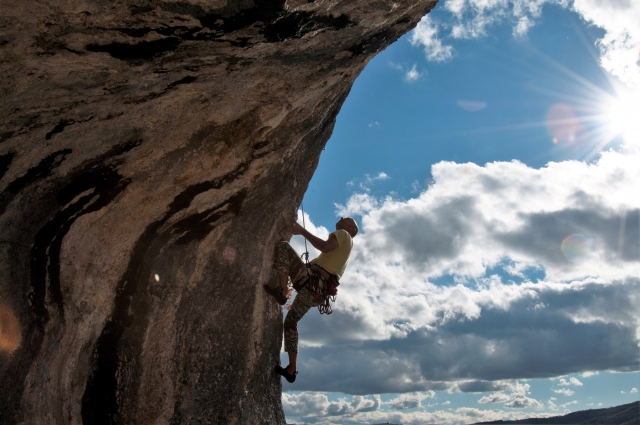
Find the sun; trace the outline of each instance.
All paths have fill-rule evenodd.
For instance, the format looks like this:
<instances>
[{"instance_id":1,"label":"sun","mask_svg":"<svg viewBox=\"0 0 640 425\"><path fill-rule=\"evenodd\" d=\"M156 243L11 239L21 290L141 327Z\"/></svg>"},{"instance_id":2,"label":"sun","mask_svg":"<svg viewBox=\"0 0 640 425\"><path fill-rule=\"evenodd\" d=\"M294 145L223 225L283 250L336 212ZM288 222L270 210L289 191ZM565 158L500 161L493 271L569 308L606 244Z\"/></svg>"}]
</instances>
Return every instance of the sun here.
<instances>
[{"instance_id":1,"label":"sun","mask_svg":"<svg viewBox=\"0 0 640 425\"><path fill-rule=\"evenodd\" d=\"M623 135L626 141L630 143L640 143L640 91L636 90L635 92L628 92L620 93L608 101L606 107L606 119L608 125L614 133Z\"/></svg>"}]
</instances>

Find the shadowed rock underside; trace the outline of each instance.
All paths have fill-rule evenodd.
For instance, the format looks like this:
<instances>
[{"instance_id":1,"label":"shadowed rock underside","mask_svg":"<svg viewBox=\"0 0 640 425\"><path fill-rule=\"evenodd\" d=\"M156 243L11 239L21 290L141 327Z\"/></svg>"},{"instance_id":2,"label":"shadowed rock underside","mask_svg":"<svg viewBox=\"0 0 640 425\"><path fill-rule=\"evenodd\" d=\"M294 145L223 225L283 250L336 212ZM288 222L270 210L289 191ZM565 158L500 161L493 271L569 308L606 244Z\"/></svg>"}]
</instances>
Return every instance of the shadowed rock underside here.
<instances>
[{"instance_id":1,"label":"shadowed rock underside","mask_svg":"<svg viewBox=\"0 0 640 425\"><path fill-rule=\"evenodd\" d=\"M435 5L435 1L403 0L295 0L86 1L10 0L0 3L0 380L0 424L55 424L284 424L280 379L271 370L279 360L282 314L278 305L263 293L261 285L275 279L271 270L272 250L287 221L292 221L349 89L370 58L410 29Z\"/></svg>"}]
</instances>

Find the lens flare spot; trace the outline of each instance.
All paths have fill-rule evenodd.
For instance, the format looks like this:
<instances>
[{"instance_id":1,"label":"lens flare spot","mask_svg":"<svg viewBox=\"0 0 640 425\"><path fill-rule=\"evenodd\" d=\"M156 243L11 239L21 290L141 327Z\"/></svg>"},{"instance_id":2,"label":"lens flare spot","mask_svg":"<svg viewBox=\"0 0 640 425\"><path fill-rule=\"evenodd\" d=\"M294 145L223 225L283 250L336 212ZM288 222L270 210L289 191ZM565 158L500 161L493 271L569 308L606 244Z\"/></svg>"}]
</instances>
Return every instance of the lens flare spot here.
<instances>
[{"instance_id":1,"label":"lens flare spot","mask_svg":"<svg viewBox=\"0 0 640 425\"><path fill-rule=\"evenodd\" d=\"M561 244L561 249L566 259L571 262L577 262L586 259L590 255L592 246L592 241L587 235L581 234L572 234L564 239Z\"/></svg>"},{"instance_id":2,"label":"lens flare spot","mask_svg":"<svg viewBox=\"0 0 640 425\"><path fill-rule=\"evenodd\" d=\"M576 137L581 130L581 124L572 107L566 104L559 103L553 105L549 110L546 117L546 124L550 135L552 136L554 144L557 144L561 142L567 142L571 143L575 142Z\"/></svg>"},{"instance_id":3,"label":"lens flare spot","mask_svg":"<svg viewBox=\"0 0 640 425\"><path fill-rule=\"evenodd\" d=\"M230 263L234 263L236 256L236 250L229 246L228 246L224 248L223 252L223 256L224 260Z\"/></svg>"},{"instance_id":4,"label":"lens flare spot","mask_svg":"<svg viewBox=\"0 0 640 425\"><path fill-rule=\"evenodd\" d=\"M156 282L159 282L160 281L160 277L159 274L154 274L154 278Z\"/></svg>"},{"instance_id":5,"label":"lens flare spot","mask_svg":"<svg viewBox=\"0 0 640 425\"><path fill-rule=\"evenodd\" d=\"M10 308L4 305L0 305L0 350L10 353L14 352L21 344L21 335L19 323L15 316Z\"/></svg>"}]
</instances>

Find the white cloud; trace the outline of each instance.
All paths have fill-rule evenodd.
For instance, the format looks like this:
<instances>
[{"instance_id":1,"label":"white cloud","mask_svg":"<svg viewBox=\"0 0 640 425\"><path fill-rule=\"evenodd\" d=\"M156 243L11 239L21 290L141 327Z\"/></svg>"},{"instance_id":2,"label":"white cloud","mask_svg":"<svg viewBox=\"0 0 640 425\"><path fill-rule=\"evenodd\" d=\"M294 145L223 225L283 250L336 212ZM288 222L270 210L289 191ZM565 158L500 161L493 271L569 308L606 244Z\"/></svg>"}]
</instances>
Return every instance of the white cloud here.
<instances>
[{"instance_id":1,"label":"white cloud","mask_svg":"<svg viewBox=\"0 0 640 425\"><path fill-rule=\"evenodd\" d=\"M535 24L535 20L541 15L543 5L547 3L566 4L563 0L448 0L445 4L445 9L452 13L454 19L451 34L455 38L473 38L485 36L491 26L504 21L512 23L514 36L519 37L526 35L527 31Z\"/></svg>"},{"instance_id":2,"label":"white cloud","mask_svg":"<svg viewBox=\"0 0 640 425\"><path fill-rule=\"evenodd\" d=\"M571 396L575 394L574 391L564 388L562 389L553 390L553 392L564 395L565 396Z\"/></svg>"},{"instance_id":3,"label":"white cloud","mask_svg":"<svg viewBox=\"0 0 640 425\"><path fill-rule=\"evenodd\" d=\"M560 378L560 380L559 385L562 386L572 386L570 385L579 386L584 386L582 385L584 384L574 377L570 377L569 381L564 378Z\"/></svg>"},{"instance_id":4,"label":"white cloud","mask_svg":"<svg viewBox=\"0 0 640 425\"><path fill-rule=\"evenodd\" d=\"M381 403L380 395L375 395L371 397L365 397L356 395L351 397L351 402L347 401L346 398L342 398L337 401L331 402L325 394L314 392L303 392L299 394L292 394L282 393L282 400L283 408L287 417L311 417L351 416L358 413L379 410Z\"/></svg>"},{"instance_id":5,"label":"white cloud","mask_svg":"<svg viewBox=\"0 0 640 425\"><path fill-rule=\"evenodd\" d=\"M503 407L514 409L533 407L539 409L545 408L543 404L536 400L527 396L529 392L530 386L527 384L516 383L515 387L513 387L511 393L507 394L503 391L499 391L483 397L478 402L482 404L493 403L505 403Z\"/></svg>"},{"instance_id":6,"label":"white cloud","mask_svg":"<svg viewBox=\"0 0 640 425\"><path fill-rule=\"evenodd\" d=\"M491 403L498 403L507 402L511 400L511 396L504 393L505 392L499 391L501 392L496 392L492 394L482 397L478 402L482 404Z\"/></svg>"},{"instance_id":7,"label":"white cloud","mask_svg":"<svg viewBox=\"0 0 640 425\"><path fill-rule=\"evenodd\" d=\"M363 215L376 208L380 203L376 198L366 193L359 193L351 196L347 201L346 205L336 205L336 212L338 216L342 216Z\"/></svg>"},{"instance_id":8,"label":"white cloud","mask_svg":"<svg viewBox=\"0 0 640 425\"><path fill-rule=\"evenodd\" d=\"M640 2L629 0L604 1L598 0L574 0L573 5L573 10L580 14L584 19L605 30L605 37L598 43L601 50L601 63L603 67L621 79L625 83L636 86L640 85L640 67L639 63L640 51L640 6Z\"/></svg>"},{"instance_id":9,"label":"white cloud","mask_svg":"<svg viewBox=\"0 0 640 425\"><path fill-rule=\"evenodd\" d=\"M522 37L526 35L529 30L533 25L533 23L531 19L527 16L523 16L521 17L520 17L516 25L513 29L513 35L517 37Z\"/></svg>"},{"instance_id":10,"label":"white cloud","mask_svg":"<svg viewBox=\"0 0 640 425\"><path fill-rule=\"evenodd\" d=\"M410 412L404 411L386 411L382 410L362 411L341 415L325 416L299 416L291 414L292 399L285 401L283 396L283 403L287 417L287 422L302 423L311 423L323 425L386 423L422 424L427 423L445 423L453 425L459 425L478 422L497 420L515 420L527 417L544 417L543 413L535 413L512 410L505 411L496 409L486 410L471 408L461 408L427 411L423 410Z\"/></svg>"},{"instance_id":11,"label":"white cloud","mask_svg":"<svg viewBox=\"0 0 640 425\"><path fill-rule=\"evenodd\" d=\"M427 278L452 273L463 276L478 277L483 275L488 267L493 267L508 258L522 270L533 267L544 269L549 279L579 279L590 275L613 279L640 275L640 263L635 253L638 249L638 238L632 237L637 231L637 220L632 218L640 212L640 198L634 195L640 192L640 155L605 152L597 162L591 164L575 161L552 163L542 169L534 169L518 162L494 162L483 167L473 164L438 163L431 169L436 183L417 198L399 202L390 198L379 200L366 193L353 195L344 206L338 206L339 215L361 215L365 232L360 239L363 255L374 256L380 262L403 265L397 271L411 271ZM622 250L619 245L620 226L624 216L628 224L623 233Z\"/></svg>"},{"instance_id":12,"label":"white cloud","mask_svg":"<svg viewBox=\"0 0 640 425\"><path fill-rule=\"evenodd\" d=\"M442 403L440 404L443 405L450 405L450 401L448 400Z\"/></svg>"},{"instance_id":13,"label":"white cloud","mask_svg":"<svg viewBox=\"0 0 640 425\"><path fill-rule=\"evenodd\" d=\"M544 405L538 401L532 398L522 395L518 395L509 402L504 405L505 407L515 409L519 409L532 407L538 409L543 409Z\"/></svg>"},{"instance_id":14,"label":"white cloud","mask_svg":"<svg viewBox=\"0 0 640 425\"><path fill-rule=\"evenodd\" d=\"M638 393L638 389L634 387L634 388L631 389L630 393Z\"/></svg>"},{"instance_id":15,"label":"white cloud","mask_svg":"<svg viewBox=\"0 0 640 425\"><path fill-rule=\"evenodd\" d=\"M427 14L421 20L416 27L411 33L409 40L412 45L419 45L423 46L426 58L430 61L441 62L449 60L453 57L453 50L452 46L444 45L438 37L438 24L433 21Z\"/></svg>"},{"instance_id":16,"label":"white cloud","mask_svg":"<svg viewBox=\"0 0 640 425\"><path fill-rule=\"evenodd\" d=\"M562 376L567 385L580 385L580 380L565 375L582 371L611 370L628 371L636 365L640 301L639 236L640 208L640 174L638 154L605 153L596 163L566 162L552 164L535 170L517 162L488 164L483 167L472 164L437 163L432 170L436 182L413 200L378 199L367 193L354 194L339 210L340 215L361 215L361 233L356 237L350 265L342 279L333 315L328 318L310 312L299 325L301 338L300 373L295 387L301 390L341 391L354 394L395 393L435 390L510 393L517 385L507 378ZM562 239L569 234L588 234L592 241L589 262L570 261L562 250ZM504 267L520 274L519 284L486 272ZM513 407L523 406L538 407L524 391L522 397L506 400ZM622 251L620 247L620 215L627 214ZM531 270L547 276L535 283L525 279ZM557 393L568 394L565 388Z\"/></svg>"},{"instance_id":17,"label":"white cloud","mask_svg":"<svg viewBox=\"0 0 640 425\"><path fill-rule=\"evenodd\" d=\"M395 398L388 401L389 402L383 403L391 408L401 410L415 409L416 408L422 407L422 400L436 397L436 392L432 391L402 394Z\"/></svg>"},{"instance_id":18,"label":"white cloud","mask_svg":"<svg viewBox=\"0 0 640 425\"><path fill-rule=\"evenodd\" d=\"M587 372L583 372L581 376L584 378L586 378L597 375L600 373L596 371L585 371Z\"/></svg>"},{"instance_id":19,"label":"white cloud","mask_svg":"<svg viewBox=\"0 0 640 425\"><path fill-rule=\"evenodd\" d=\"M396 64L392 62L389 62L389 66L401 72L404 76L404 80L409 83L415 82L426 74L426 71L422 71L418 70L418 65L414 63L410 68L406 67L401 64Z\"/></svg>"},{"instance_id":20,"label":"white cloud","mask_svg":"<svg viewBox=\"0 0 640 425\"><path fill-rule=\"evenodd\" d=\"M605 30L605 36L597 43L601 53L600 60L602 66L629 86L640 86L640 66L638 60L640 56L640 2L631 0L614 0L610 1L594 0L447 0L444 4L444 9L451 13L451 22L441 23L429 18L425 17L411 35L410 43L424 45L428 60L441 61L452 59L453 47L445 43L438 35L439 27L444 26L451 28L450 36L458 39L483 37L487 35L491 26L506 22L512 25L513 37L524 37L541 16L545 5L552 4L571 9L585 20Z\"/></svg>"},{"instance_id":21,"label":"white cloud","mask_svg":"<svg viewBox=\"0 0 640 425\"><path fill-rule=\"evenodd\" d=\"M411 82L415 81L420 78L422 74L417 69L417 64L414 64L411 69L406 72L405 76L405 80L409 82Z\"/></svg>"},{"instance_id":22,"label":"white cloud","mask_svg":"<svg viewBox=\"0 0 640 425\"><path fill-rule=\"evenodd\" d=\"M365 175L370 181L381 180L386 180L390 178L387 174L383 172L379 172L377 176L371 177L367 174Z\"/></svg>"}]
</instances>

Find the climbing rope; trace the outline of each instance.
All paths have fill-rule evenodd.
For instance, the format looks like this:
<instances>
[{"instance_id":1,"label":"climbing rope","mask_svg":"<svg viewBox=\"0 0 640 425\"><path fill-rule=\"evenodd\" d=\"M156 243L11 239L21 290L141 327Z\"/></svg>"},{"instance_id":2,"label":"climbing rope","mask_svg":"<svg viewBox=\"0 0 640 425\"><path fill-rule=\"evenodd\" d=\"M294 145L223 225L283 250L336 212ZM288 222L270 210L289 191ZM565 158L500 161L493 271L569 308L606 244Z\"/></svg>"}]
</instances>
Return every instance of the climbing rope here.
<instances>
[{"instance_id":1,"label":"climbing rope","mask_svg":"<svg viewBox=\"0 0 640 425\"><path fill-rule=\"evenodd\" d=\"M305 251L301 256L308 268L309 262L309 254L307 246L307 242L306 238L304 238L305 242ZM303 222L303 228L305 228L306 229L303 204L301 202L301 207Z\"/></svg>"}]
</instances>

